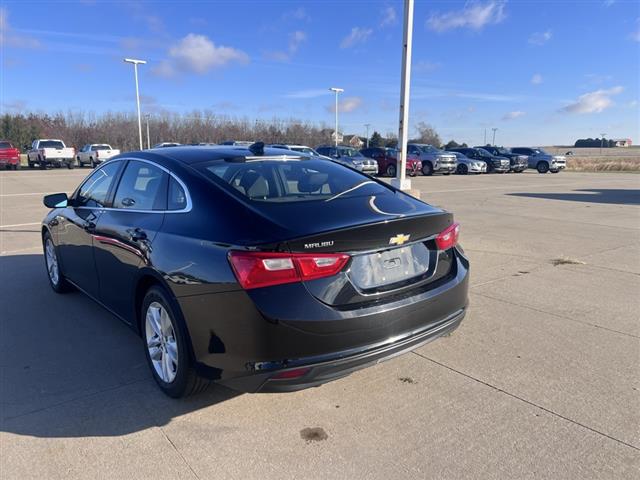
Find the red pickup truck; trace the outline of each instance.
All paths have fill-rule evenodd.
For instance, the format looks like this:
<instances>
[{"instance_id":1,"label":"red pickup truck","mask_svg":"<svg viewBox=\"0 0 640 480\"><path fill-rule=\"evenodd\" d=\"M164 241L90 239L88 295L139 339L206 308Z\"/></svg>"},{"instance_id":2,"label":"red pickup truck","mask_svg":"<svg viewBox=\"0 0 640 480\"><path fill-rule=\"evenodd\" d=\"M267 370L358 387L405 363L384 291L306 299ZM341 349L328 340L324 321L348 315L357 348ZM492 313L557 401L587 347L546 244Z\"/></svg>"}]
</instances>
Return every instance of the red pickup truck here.
<instances>
[{"instance_id":1,"label":"red pickup truck","mask_svg":"<svg viewBox=\"0 0 640 480\"><path fill-rule=\"evenodd\" d=\"M11 169L16 170L20 168L20 154L19 150L12 145L9 141L0 140L0 167L7 169Z\"/></svg>"}]
</instances>

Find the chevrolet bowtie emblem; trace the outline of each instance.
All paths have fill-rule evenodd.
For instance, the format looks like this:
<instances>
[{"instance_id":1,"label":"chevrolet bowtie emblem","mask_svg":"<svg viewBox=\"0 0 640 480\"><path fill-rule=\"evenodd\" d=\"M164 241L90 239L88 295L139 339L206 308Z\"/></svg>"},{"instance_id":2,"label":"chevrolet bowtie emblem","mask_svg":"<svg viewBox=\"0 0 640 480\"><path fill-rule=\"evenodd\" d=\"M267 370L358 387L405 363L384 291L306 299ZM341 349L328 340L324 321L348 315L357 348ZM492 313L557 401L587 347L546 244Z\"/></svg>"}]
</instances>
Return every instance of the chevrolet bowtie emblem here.
<instances>
[{"instance_id":1,"label":"chevrolet bowtie emblem","mask_svg":"<svg viewBox=\"0 0 640 480\"><path fill-rule=\"evenodd\" d=\"M389 245L401 245L410 240L410 234L398 234L398 235L391 237L389 241Z\"/></svg>"}]
</instances>

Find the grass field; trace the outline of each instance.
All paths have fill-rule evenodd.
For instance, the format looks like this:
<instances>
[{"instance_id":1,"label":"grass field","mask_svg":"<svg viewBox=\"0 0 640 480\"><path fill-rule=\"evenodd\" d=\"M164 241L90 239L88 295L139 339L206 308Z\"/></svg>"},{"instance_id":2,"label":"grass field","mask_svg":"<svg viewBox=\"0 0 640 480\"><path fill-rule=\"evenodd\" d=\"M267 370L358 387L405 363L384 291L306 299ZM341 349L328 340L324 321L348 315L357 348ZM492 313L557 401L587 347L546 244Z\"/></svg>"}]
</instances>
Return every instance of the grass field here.
<instances>
[{"instance_id":1,"label":"grass field","mask_svg":"<svg viewBox=\"0 0 640 480\"><path fill-rule=\"evenodd\" d=\"M564 154L569 151L573 152L574 156L567 156L567 170L572 171L599 172L613 171L622 172L640 172L640 147L620 148L603 148L602 150L598 148L576 148L568 146L548 146L550 147L542 147L551 154Z\"/></svg>"}]
</instances>

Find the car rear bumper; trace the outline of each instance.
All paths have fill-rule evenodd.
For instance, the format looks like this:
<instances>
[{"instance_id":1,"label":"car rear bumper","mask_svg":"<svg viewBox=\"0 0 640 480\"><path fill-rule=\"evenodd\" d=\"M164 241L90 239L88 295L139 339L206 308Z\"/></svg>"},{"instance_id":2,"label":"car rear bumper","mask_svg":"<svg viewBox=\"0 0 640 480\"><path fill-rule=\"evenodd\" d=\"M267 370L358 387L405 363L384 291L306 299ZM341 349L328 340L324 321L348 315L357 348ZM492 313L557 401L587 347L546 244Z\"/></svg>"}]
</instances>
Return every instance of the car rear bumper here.
<instances>
[{"instance_id":1,"label":"car rear bumper","mask_svg":"<svg viewBox=\"0 0 640 480\"><path fill-rule=\"evenodd\" d=\"M332 307L310 295L303 284L297 283L247 291L237 291L180 297L178 301L190 334L196 370L200 375L237 390L247 392L297 390L320 384L347 375L353 371L402 353L431 340L457 327L465 313L468 301L468 262L460 250L456 250L455 261L448 276L428 287L383 303L375 303L338 308ZM299 378L275 379L281 372L299 368L309 369Z\"/></svg>"}]
</instances>

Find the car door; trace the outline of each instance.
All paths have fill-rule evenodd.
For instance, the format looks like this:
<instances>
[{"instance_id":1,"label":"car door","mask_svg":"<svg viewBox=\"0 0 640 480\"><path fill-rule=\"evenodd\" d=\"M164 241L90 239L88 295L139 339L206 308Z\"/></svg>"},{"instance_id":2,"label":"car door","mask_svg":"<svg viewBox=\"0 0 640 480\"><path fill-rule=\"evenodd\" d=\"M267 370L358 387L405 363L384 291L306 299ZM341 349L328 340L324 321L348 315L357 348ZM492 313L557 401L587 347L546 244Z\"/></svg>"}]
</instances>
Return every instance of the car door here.
<instances>
[{"instance_id":1,"label":"car door","mask_svg":"<svg viewBox=\"0 0 640 480\"><path fill-rule=\"evenodd\" d=\"M59 217L56 239L64 273L66 277L91 296L98 297L99 291L98 279L94 262L93 237L96 225L105 208L111 190L122 166L122 162L113 162L94 172L85 180L72 197L69 205Z\"/></svg>"},{"instance_id":2,"label":"car door","mask_svg":"<svg viewBox=\"0 0 640 480\"><path fill-rule=\"evenodd\" d=\"M133 291L138 269L149 264L153 240L162 225L167 205L168 173L157 164L140 160L128 160L114 194L111 208L105 210L97 223L95 242L95 258L100 286L100 297L103 303L127 321L133 317Z\"/></svg>"}]
</instances>

